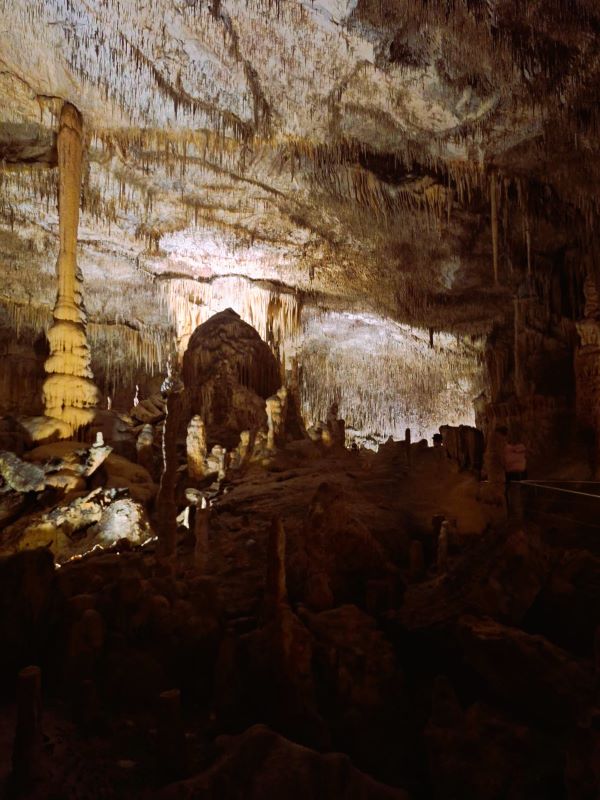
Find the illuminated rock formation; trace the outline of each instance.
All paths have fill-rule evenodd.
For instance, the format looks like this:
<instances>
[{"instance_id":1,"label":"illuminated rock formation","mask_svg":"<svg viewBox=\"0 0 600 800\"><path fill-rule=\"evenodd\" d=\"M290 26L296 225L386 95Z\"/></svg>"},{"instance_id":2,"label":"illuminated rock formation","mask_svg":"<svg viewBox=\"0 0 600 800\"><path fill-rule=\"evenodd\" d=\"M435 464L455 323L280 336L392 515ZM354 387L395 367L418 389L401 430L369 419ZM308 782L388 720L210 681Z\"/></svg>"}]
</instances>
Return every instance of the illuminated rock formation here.
<instances>
[{"instance_id":1,"label":"illuminated rock formation","mask_svg":"<svg viewBox=\"0 0 600 800\"><path fill-rule=\"evenodd\" d=\"M126 539L133 545L139 545L151 538L152 532L145 512L142 506L128 497L126 490L106 489L97 488L88 493L80 493L70 502L60 503L49 511L33 513L18 520L4 530L0 551L3 555L43 547L49 550L57 563L62 564L99 548L107 550Z\"/></svg>"},{"instance_id":2,"label":"illuminated rock formation","mask_svg":"<svg viewBox=\"0 0 600 800\"><path fill-rule=\"evenodd\" d=\"M187 464L189 477L193 480L201 480L207 473L207 467L206 460L207 456L206 435L206 430L202 418L198 415L194 415L188 425L186 440Z\"/></svg>"},{"instance_id":3,"label":"illuminated rock formation","mask_svg":"<svg viewBox=\"0 0 600 800\"><path fill-rule=\"evenodd\" d=\"M48 374L43 389L46 415L64 420L76 431L92 422L100 394L93 380L90 351L86 333L87 318L83 302L81 274L77 266L77 247L83 152L83 128L81 116L74 106L65 102L61 113L57 143L59 178L59 228L60 246L57 264L58 292L53 314L54 322L48 333L50 355L44 366Z\"/></svg>"},{"instance_id":4,"label":"illuminated rock formation","mask_svg":"<svg viewBox=\"0 0 600 800\"><path fill-rule=\"evenodd\" d=\"M251 441L251 431L242 431L240 435L240 439L237 447L230 453L230 467L233 469L238 469L245 465L249 456Z\"/></svg>"},{"instance_id":5,"label":"illuminated rock formation","mask_svg":"<svg viewBox=\"0 0 600 800\"><path fill-rule=\"evenodd\" d=\"M251 326L241 320L235 312L229 309L216 315L196 329L190 339L183 361L183 376L191 412L200 416L205 424L208 447L218 444L230 450L237 446L242 431L249 430L254 432L267 427L267 415L265 411L265 400L276 392L280 384L278 365L268 346Z\"/></svg>"},{"instance_id":6,"label":"illuminated rock formation","mask_svg":"<svg viewBox=\"0 0 600 800\"><path fill-rule=\"evenodd\" d=\"M281 387L275 395L273 395L266 400L266 408L268 423L268 436L267 445L269 450L274 450L277 446L281 446L284 442L285 430L285 420L287 408L287 392L285 387Z\"/></svg>"}]
</instances>

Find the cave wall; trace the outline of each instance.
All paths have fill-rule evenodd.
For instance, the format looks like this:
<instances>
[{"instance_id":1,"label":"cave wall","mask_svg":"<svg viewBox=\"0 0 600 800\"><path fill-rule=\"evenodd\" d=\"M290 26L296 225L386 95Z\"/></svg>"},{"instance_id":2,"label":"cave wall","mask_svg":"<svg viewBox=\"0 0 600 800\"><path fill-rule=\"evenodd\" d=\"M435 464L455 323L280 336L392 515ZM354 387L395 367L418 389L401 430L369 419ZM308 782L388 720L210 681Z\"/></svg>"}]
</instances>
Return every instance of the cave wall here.
<instances>
[{"instance_id":1,"label":"cave wall","mask_svg":"<svg viewBox=\"0 0 600 800\"><path fill-rule=\"evenodd\" d=\"M528 462L538 478L578 460L581 477L588 477L596 471L600 428L596 410L599 401L597 331L595 316L597 304L591 309L586 297L591 290L597 298L595 287L597 278L593 262L586 260L581 249L565 256L564 248L549 254L540 241L539 250L530 252L531 263L523 267L515 285L515 293L502 321L495 324L487 340L485 356L487 379L486 392L477 400L477 425L486 432L488 441L495 427L506 426L512 439L526 443L529 457Z\"/></svg>"},{"instance_id":2,"label":"cave wall","mask_svg":"<svg viewBox=\"0 0 600 800\"><path fill-rule=\"evenodd\" d=\"M0 328L0 414L16 414L37 415L43 413L42 386L45 375L43 366L47 351L44 337L40 337L34 345L15 339L14 331L9 328Z\"/></svg>"}]
</instances>

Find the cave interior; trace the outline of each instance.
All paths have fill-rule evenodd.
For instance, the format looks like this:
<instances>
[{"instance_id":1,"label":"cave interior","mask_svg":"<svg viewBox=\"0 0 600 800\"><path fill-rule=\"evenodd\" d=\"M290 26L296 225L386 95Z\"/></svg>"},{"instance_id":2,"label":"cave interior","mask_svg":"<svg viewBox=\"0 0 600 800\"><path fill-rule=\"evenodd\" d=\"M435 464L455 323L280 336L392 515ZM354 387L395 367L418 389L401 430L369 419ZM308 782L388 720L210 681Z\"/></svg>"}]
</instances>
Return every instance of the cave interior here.
<instances>
[{"instance_id":1,"label":"cave interior","mask_svg":"<svg viewBox=\"0 0 600 800\"><path fill-rule=\"evenodd\" d=\"M595 0L26 0L0 0L0 796L37 800L594 800L600 797L600 233L600 8Z\"/></svg>"}]
</instances>

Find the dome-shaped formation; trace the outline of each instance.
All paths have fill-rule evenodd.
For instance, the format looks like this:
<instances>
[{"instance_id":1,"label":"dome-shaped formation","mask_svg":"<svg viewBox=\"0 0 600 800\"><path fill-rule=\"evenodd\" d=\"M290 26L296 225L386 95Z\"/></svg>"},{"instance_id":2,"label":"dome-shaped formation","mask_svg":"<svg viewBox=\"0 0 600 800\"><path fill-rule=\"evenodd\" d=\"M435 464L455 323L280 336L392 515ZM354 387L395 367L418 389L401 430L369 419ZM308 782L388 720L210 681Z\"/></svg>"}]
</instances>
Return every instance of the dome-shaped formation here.
<instances>
[{"instance_id":1,"label":"dome-shaped formation","mask_svg":"<svg viewBox=\"0 0 600 800\"><path fill-rule=\"evenodd\" d=\"M241 432L266 426L265 399L277 391L280 384L279 366L272 352L253 327L245 322L230 308L215 315L196 329L190 339L183 361L183 377L188 395L191 414L201 416L205 424L209 446L219 443L229 449L237 446Z\"/></svg>"}]
</instances>

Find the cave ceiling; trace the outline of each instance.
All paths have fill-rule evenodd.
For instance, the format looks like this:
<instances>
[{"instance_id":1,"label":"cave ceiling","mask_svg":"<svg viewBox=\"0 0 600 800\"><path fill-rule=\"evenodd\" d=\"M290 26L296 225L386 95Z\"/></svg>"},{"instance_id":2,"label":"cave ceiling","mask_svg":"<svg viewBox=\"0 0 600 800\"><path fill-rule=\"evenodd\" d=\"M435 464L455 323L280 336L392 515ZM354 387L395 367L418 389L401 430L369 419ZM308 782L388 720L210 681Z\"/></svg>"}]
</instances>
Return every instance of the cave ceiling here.
<instances>
[{"instance_id":1,"label":"cave ceiling","mask_svg":"<svg viewBox=\"0 0 600 800\"><path fill-rule=\"evenodd\" d=\"M234 274L328 307L384 314L402 322L449 331L483 332L503 312L519 274L565 251L581 257L594 226L598 193L597 85L599 77L600 12L594 0L323 0L308 1L201 0L0 0L0 250L4 279L2 300L40 312L52 302L57 232L55 150L56 118L65 99L83 114L88 144L82 201L79 262L86 280L90 321L158 329L166 323L158 294L173 296L174 287Z\"/></svg>"}]
</instances>

